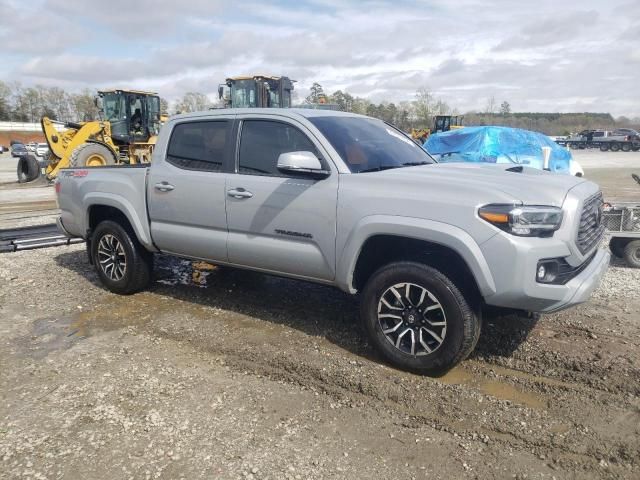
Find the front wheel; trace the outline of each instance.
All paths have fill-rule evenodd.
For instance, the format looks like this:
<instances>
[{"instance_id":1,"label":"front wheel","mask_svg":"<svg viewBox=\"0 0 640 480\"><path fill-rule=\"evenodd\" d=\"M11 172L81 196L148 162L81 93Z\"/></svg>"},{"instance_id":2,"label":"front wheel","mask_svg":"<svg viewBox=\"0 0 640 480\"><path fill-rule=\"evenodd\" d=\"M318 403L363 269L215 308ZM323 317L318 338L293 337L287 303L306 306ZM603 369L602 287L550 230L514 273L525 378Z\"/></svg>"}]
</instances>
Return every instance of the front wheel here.
<instances>
[{"instance_id":1,"label":"front wheel","mask_svg":"<svg viewBox=\"0 0 640 480\"><path fill-rule=\"evenodd\" d=\"M113 221L103 221L96 228L92 236L91 252L94 265L102 283L112 292L120 294L132 294L145 288L150 282L153 266L153 256L139 242L132 231Z\"/></svg>"},{"instance_id":2,"label":"front wheel","mask_svg":"<svg viewBox=\"0 0 640 480\"><path fill-rule=\"evenodd\" d=\"M479 314L475 313L464 296L450 279L434 268L415 262L398 262L384 266L372 275L364 289L361 307L361 315L365 331L375 347L391 363L399 368L425 374L436 375L444 373L469 355L475 347L479 336L481 324Z\"/></svg>"}]
</instances>

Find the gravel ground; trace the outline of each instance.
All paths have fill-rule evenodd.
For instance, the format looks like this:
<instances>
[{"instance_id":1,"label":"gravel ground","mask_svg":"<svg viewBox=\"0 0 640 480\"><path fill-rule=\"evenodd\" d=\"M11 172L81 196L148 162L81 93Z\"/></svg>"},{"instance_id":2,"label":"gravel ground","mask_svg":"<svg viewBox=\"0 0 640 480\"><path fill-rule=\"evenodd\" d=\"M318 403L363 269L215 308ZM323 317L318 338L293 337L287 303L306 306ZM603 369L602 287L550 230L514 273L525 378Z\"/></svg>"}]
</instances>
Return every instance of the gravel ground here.
<instances>
[{"instance_id":1,"label":"gravel ground","mask_svg":"<svg viewBox=\"0 0 640 480\"><path fill-rule=\"evenodd\" d=\"M102 290L81 245L0 255L0 468L0 478L131 479L218 478L222 479L421 478L498 478L541 479L640 478L640 272L615 263L588 304L537 321L512 317L487 319L475 354L439 380L390 369L371 349L358 332L355 299L330 288L164 257L157 258L154 285L146 292L124 298Z\"/></svg>"}]
</instances>

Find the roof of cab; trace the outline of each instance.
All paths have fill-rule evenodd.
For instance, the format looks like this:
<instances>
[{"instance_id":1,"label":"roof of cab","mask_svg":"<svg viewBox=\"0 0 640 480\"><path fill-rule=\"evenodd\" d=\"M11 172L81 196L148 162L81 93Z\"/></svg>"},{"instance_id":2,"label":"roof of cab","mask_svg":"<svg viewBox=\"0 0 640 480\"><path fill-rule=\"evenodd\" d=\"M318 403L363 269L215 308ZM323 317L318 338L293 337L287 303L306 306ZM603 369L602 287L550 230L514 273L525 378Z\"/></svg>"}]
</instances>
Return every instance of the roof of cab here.
<instances>
[{"instance_id":1,"label":"roof of cab","mask_svg":"<svg viewBox=\"0 0 640 480\"><path fill-rule=\"evenodd\" d=\"M370 118L363 115L347 112L332 110L324 110L301 108L232 108L230 109L218 108L196 112L191 112L172 116L171 120L176 119L197 118L202 117L222 115L245 115L249 114L260 115L269 115L293 118L302 117L306 118L319 117L353 117Z\"/></svg>"}]
</instances>

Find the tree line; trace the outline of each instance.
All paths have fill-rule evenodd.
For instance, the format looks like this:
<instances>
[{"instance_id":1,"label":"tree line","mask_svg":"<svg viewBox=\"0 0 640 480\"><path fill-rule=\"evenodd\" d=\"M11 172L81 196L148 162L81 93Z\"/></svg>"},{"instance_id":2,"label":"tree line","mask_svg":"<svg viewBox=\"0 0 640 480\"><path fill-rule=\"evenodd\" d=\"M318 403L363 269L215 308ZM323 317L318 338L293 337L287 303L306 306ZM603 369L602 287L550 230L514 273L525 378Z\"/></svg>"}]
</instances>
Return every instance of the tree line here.
<instances>
[{"instance_id":1,"label":"tree line","mask_svg":"<svg viewBox=\"0 0 640 480\"><path fill-rule=\"evenodd\" d=\"M86 121L99 118L99 111L94 102L95 92L85 88L78 92L69 92L59 87L47 87L40 85L24 88L19 82L5 83L0 80L0 121L38 122L43 115L61 121ZM341 111L357 113L381 119L407 131L413 128L431 128L435 115L458 115L462 113L452 107L427 88L421 88L416 91L413 99L408 101L375 103L366 98L355 96L341 90L327 94L320 83L315 82L311 87L309 95L302 102L309 104L332 104ZM600 128L611 129L622 126L640 128L640 118L613 117L607 113L554 113L512 112L509 101L505 100L499 104L492 95L487 100L484 110L463 113L465 125L501 125L537 131L550 135L564 135L590 128ZM205 110L218 104L217 100L213 102L206 94L199 92L188 92L172 103L161 97L161 108L163 112L172 113Z\"/></svg>"}]
</instances>

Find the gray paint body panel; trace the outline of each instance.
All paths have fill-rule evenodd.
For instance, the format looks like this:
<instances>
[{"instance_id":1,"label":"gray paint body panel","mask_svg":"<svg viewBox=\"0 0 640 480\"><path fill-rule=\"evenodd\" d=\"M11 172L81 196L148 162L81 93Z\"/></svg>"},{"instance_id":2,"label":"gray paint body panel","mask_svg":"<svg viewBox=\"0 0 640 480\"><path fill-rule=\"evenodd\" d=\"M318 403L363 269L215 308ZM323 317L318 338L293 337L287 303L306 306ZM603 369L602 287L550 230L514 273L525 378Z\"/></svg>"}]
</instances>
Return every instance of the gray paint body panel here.
<instances>
[{"instance_id":1,"label":"gray paint body panel","mask_svg":"<svg viewBox=\"0 0 640 480\"><path fill-rule=\"evenodd\" d=\"M545 285L535 282L535 267L540 258L563 257L572 265L580 265L594 250L582 255L574 244L583 201L598 190L598 186L583 179L523 168L521 172L508 171L509 165L437 164L352 175L338 153L307 118L317 116L356 116L348 113L307 110L248 109L208 111L173 117L161 130L147 181L145 169L110 168L91 169L86 178L62 173L59 199L64 227L73 235L86 236L88 208L99 202L122 209L145 247L154 250L154 242L163 252L333 285L354 294L352 279L359 252L369 237L384 234L419 239L444 245L456 251L468 265L487 304L536 311L554 311L586 300L604 273L610 256L604 251L596 252L590 266L565 285ZM289 123L303 131L317 147L332 174L321 180L237 174L181 170L165 162L167 146L173 126L186 120L227 119L271 119ZM551 205L563 208L563 226L550 238L522 238L504 232L477 217L478 207L492 203L509 204ZM254 195L250 198L237 199L227 195L229 190L242 187ZM166 180L176 187L172 192L156 192L153 185Z\"/></svg>"}]
</instances>

